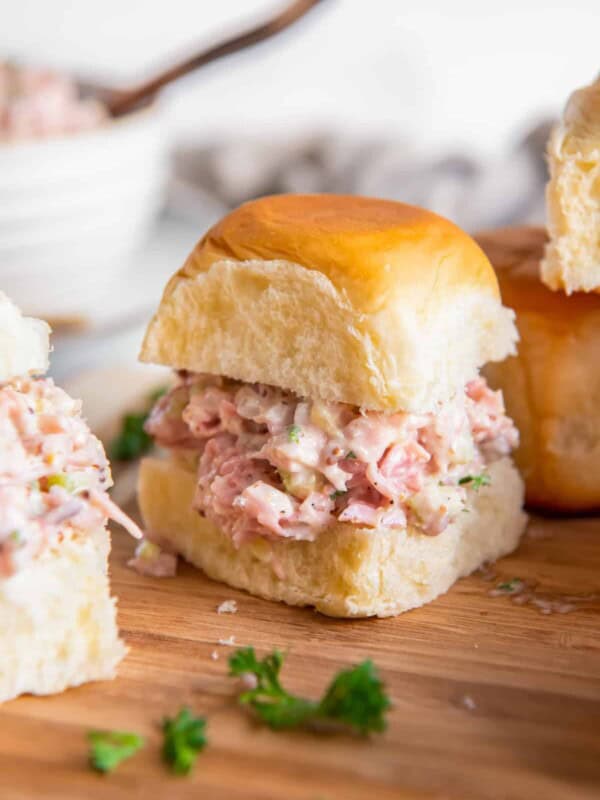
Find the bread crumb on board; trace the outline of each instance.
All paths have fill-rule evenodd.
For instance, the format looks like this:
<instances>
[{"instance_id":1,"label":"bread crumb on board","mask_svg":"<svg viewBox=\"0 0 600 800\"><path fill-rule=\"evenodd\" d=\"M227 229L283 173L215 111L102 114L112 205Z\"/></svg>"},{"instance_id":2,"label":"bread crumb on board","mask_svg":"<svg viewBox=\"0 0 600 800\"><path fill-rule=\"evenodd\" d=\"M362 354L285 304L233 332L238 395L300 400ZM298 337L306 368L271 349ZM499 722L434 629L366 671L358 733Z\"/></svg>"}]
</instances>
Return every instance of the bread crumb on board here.
<instances>
[{"instance_id":1,"label":"bread crumb on board","mask_svg":"<svg viewBox=\"0 0 600 800\"><path fill-rule=\"evenodd\" d=\"M226 600L218 605L217 610L217 614L234 614L238 612L237 602L234 600Z\"/></svg>"},{"instance_id":2,"label":"bread crumb on board","mask_svg":"<svg viewBox=\"0 0 600 800\"><path fill-rule=\"evenodd\" d=\"M465 708L470 711L474 711L477 707L476 703L473 698L469 695L464 695L461 699L461 705Z\"/></svg>"}]
</instances>

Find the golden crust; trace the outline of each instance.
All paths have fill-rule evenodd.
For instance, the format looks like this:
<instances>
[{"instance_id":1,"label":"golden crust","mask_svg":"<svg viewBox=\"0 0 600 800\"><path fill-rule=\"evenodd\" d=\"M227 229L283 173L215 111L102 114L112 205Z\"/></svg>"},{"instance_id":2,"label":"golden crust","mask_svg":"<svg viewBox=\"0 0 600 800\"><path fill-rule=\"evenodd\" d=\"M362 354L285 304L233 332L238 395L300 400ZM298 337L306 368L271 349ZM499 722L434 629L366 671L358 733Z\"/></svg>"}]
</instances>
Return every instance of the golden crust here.
<instances>
[{"instance_id":1,"label":"golden crust","mask_svg":"<svg viewBox=\"0 0 600 800\"><path fill-rule=\"evenodd\" d=\"M506 458L490 466L491 485L473 494L471 513L458 515L459 519L438 536L430 537L412 530L400 531L363 529L350 524L338 524L321 534L315 542L283 540L270 544L260 539L236 549L230 539L191 508L196 484L195 474L172 461L150 458L141 462L139 484L139 502L146 529L151 537L175 550L210 577L264 598L301 606L308 605L327 615L340 617L391 616L424 604L447 590L460 577L470 573L486 561L494 560L516 548L527 519L522 511L523 483L510 459Z\"/></svg>"},{"instance_id":2,"label":"golden crust","mask_svg":"<svg viewBox=\"0 0 600 800\"><path fill-rule=\"evenodd\" d=\"M503 358L513 350L515 333L510 314L500 305L497 281L488 260L471 238L451 223L427 211L390 201L331 195L298 196L284 195L254 200L231 213L208 232L167 286L158 312L149 327L141 351L142 360L281 386L306 396L317 396L381 410L405 409L423 412L456 393L485 361Z\"/></svg>"},{"instance_id":3,"label":"golden crust","mask_svg":"<svg viewBox=\"0 0 600 800\"><path fill-rule=\"evenodd\" d=\"M543 509L566 512L582 512L600 510L600 297L595 294L576 293L570 296L549 290L541 281L538 269L548 237L541 228L518 227L483 233L477 237L496 269L504 301L516 311L520 340L518 356L485 368L490 384L503 390L508 413L514 420L521 433L521 444L514 456L525 478L527 504Z\"/></svg>"},{"instance_id":4,"label":"golden crust","mask_svg":"<svg viewBox=\"0 0 600 800\"><path fill-rule=\"evenodd\" d=\"M277 195L244 204L217 223L200 241L176 277L192 277L207 270L214 262L226 259L241 261L257 259L289 261L324 274L338 291L348 296L356 310L365 313L374 313L385 304L390 294L409 292L417 304L426 303L433 284L441 281L448 287L476 287L494 297L499 297L497 282L486 257L469 236L449 221L428 211L398 202L351 196L319 195Z\"/></svg>"}]
</instances>

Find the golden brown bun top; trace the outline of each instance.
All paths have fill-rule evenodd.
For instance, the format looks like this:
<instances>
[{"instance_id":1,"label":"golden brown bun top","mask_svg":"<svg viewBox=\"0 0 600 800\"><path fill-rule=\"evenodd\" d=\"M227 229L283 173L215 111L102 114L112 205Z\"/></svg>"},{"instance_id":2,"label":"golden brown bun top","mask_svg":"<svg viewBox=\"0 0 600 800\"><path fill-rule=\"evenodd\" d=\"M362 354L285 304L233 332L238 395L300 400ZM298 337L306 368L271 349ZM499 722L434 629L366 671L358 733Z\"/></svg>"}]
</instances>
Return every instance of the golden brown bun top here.
<instances>
[{"instance_id":1,"label":"golden brown bun top","mask_svg":"<svg viewBox=\"0 0 600 800\"><path fill-rule=\"evenodd\" d=\"M448 221L429 212L396 202L337 195L280 195L249 202L225 217L202 238L178 273L169 281L157 313L147 329L140 356L143 361L284 387L304 397L314 397L381 410L428 411L463 388L485 362L501 360L514 350L516 335L512 312L501 306L497 278L485 254L470 237Z\"/></svg>"},{"instance_id":2,"label":"golden brown bun top","mask_svg":"<svg viewBox=\"0 0 600 800\"><path fill-rule=\"evenodd\" d=\"M541 312L549 316L560 318L565 320L577 318L583 313L600 310L600 295L577 292L569 295L551 290L541 281L539 267L549 237L542 227L522 226L494 230L480 233L475 238L487 255L496 270L504 304L518 312L528 311Z\"/></svg>"},{"instance_id":3,"label":"golden brown bun top","mask_svg":"<svg viewBox=\"0 0 600 800\"><path fill-rule=\"evenodd\" d=\"M248 202L226 216L204 236L174 279L193 276L209 269L212 264L223 259L243 261L253 259L290 261L323 273L339 291L346 293L355 307L367 312L374 311L385 304L391 291L396 293L404 287L417 299L426 297L439 280L452 292L459 286L478 288L496 298L500 297L497 282L487 258L471 238L455 225L434 213L394 201L331 194L327 195L275 195Z\"/></svg>"}]
</instances>

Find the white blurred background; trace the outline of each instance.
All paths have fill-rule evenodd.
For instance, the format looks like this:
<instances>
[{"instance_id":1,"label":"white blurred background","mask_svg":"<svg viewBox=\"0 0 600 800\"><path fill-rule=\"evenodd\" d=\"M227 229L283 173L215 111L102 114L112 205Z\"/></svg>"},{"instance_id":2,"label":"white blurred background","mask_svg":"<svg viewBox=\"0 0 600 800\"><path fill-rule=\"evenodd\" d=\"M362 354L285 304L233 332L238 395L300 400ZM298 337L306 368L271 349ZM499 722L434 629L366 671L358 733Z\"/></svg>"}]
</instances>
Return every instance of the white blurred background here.
<instances>
[{"instance_id":1,"label":"white blurred background","mask_svg":"<svg viewBox=\"0 0 600 800\"><path fill-rule=\"evenodd\" d=\"M249 198L278 191L334 191L388 197L429 207L471 231L510 224L544 222L545 145L550 128L572 90L593 80L600 69L600 0L452 0L325 0L303 20L273 40L202 69L164 92L153 117L127 128L117 121L93 133L0 148L0 285L28 311L51 319L56 329L53 370L60 379L92 366L117 361L133 364L145 324L156 305L165 282L209 224L229 208ZM0 0L0 58L53 67L118 86L127 86L280 10L289 0Z\"/></svg>"},{"instance_id":2,"label":"white blurred background","mask_svg":"<svg viewBox=\"0 0 600 800\"><path fill-rule=\"evenodd\" d=\"M328 128L361 133L398 131L414 135L427 148L466 146L477 152L490 152L507 145L535 119L558 112L573 87L589 82L600 69L600 3L596 0L418 0L328 0L301 27L262 47L209 67L169 92L169 118L177 135L211 142L217 134L237 132L273 134ZM5 53L83 71L125 83L142 77L178 55L265 16L286 2L277 0L1 0L0 50Z\"/></svg>"}]
</instances>

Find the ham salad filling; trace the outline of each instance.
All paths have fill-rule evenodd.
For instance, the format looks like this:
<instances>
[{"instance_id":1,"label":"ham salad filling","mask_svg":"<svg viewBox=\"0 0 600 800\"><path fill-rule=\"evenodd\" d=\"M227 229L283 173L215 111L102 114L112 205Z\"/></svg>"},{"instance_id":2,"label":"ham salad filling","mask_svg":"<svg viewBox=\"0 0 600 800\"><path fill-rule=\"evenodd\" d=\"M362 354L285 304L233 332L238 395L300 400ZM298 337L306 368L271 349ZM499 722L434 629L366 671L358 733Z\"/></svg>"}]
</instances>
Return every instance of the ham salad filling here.
<instances>
[{"instance_id":1,"label":"ham salad filling","mask_svg":"<svg viewBox=\"0 0 600 800\"><path fill-rule=\"evenodd\" d=\"M124 526L134 537L141 538L141 531L110 499L106 491L112 484L110 469L101 443L91 432L80 414L80 403L72 399L49 379L23 378L0 384L0 576L9 576L25 566L46 548L66 537L85 534L103 527L109 518Z\"/></svg>"},{"instance_id":2,"label":"ham salad filling","mask_svg":"<svg viewBox=\"0 0 600 800\"><path fill-rule=\"evenodd\" d=\"M103 105L94 99L81 99L76 83L68 77L49 70L0 62L0 141L17 141L78 132L95 128L107 120L108 114Z\"/></svg>"},{"instance_id":3,"label":"ham salad filling","mask_svg":"<svg viewBox=\"0 0 600 800\"><path fill-rule=\"evenodd\" d=\"M466 507L469 494L489 482L486 465L508 454L518 443L518 432L505 413L501 393L491 391L481 377L468 383L463 395L428 414L386 413L362 410L346 404L305 399L279 388L258 384L247 384L219 377L181 372L174 388L157 402L145 427L158 444L171 450L175 457L198 471L194 507L238 544L257 536L273 539L314 540L319 533L337 522L347 522L366 528L405 528L408 524L426 535L439 535Z\"/></svg>"}]
</instances>

